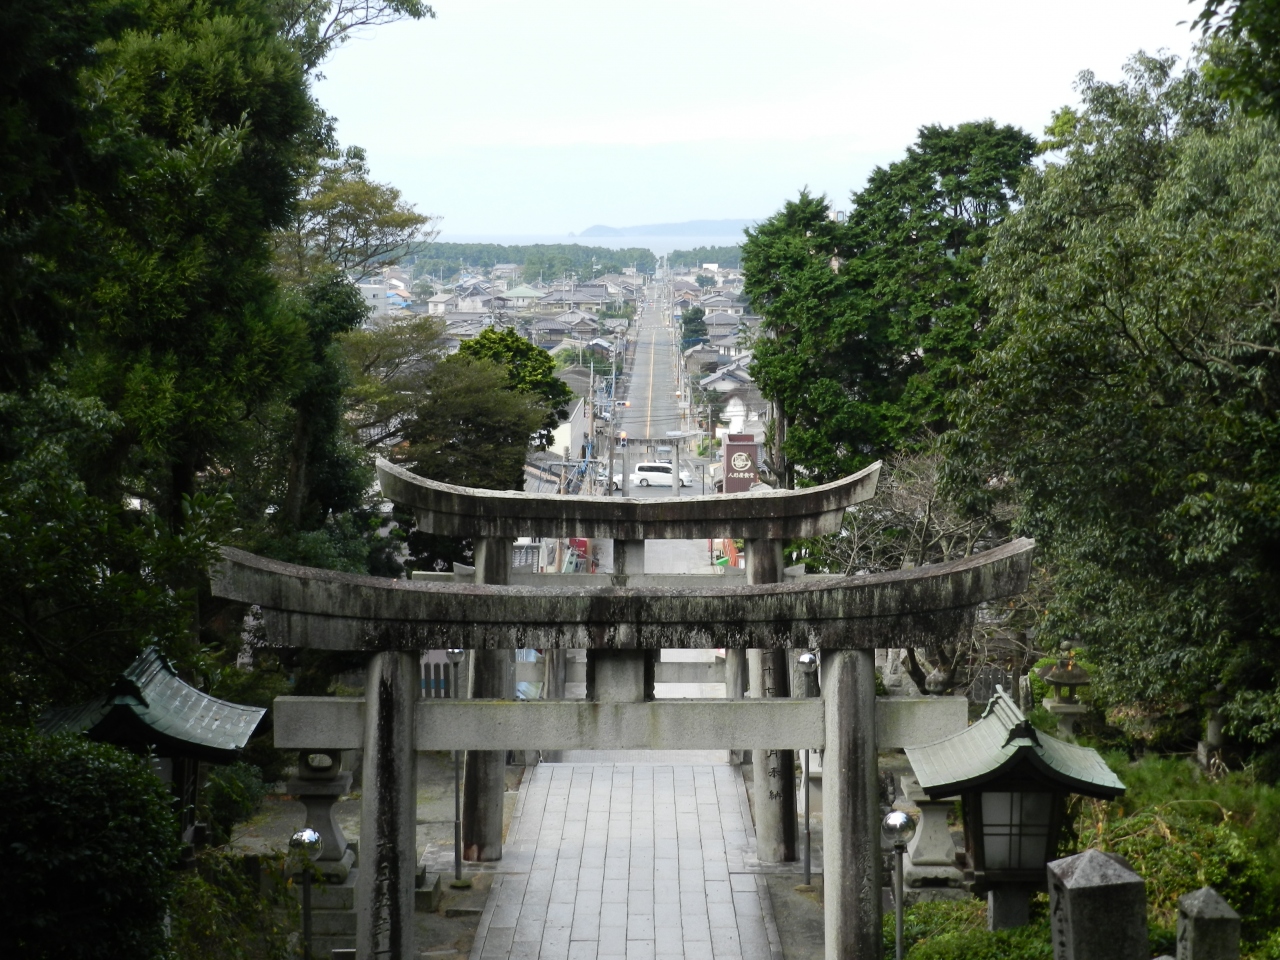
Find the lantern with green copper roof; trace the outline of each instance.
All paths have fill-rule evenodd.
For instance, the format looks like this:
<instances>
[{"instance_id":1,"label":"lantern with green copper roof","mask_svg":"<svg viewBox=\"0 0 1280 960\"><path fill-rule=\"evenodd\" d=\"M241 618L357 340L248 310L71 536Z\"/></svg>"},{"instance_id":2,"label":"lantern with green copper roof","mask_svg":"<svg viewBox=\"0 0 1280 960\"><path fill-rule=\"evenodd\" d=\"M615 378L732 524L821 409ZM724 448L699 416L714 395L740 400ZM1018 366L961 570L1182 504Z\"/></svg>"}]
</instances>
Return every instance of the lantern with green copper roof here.
<instances>
[{"instance_id":1,"label":"lantern with green copper roof","mask_svg":"<svg viewBox=\"0 0 1280 960\"><path fill-rule=\"evenodd\" d=\"M989 895L988 923L993 930L1027 924L1031 892L1046 889L1045 865L1055 854L1065 823L1066 799L1070 793L1111 800L1124 792L1125 787L1095 750L1054 738L1035 729L1006 693L999 687L979 720L960 733L933 744L905 749L920 787L932 801L960 796L964 818L966 847L973 876L970 885L974 893Z\"/></svg>"}]
</instances>

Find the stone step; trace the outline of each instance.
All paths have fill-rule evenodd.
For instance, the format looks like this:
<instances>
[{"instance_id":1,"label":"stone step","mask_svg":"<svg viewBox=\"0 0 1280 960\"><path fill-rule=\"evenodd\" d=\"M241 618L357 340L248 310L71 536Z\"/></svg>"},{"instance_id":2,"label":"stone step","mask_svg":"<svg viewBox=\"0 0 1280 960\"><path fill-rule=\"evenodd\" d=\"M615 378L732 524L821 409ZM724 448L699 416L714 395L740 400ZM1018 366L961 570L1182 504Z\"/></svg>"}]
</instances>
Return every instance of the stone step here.
<instances>
[{"instance_id":1,"label":"stone step","mask_svg":"<svg viewBox=\"0 0 1280 960\"><path fill-rule=\"evenodd\" d=\"M313 883L311 890L311 900L313 909L332 910L355 910L355 887L357 871L353 870L344 884L333 884ZM301 904L303 892L301 884L296 879L292 888L295 899Z\"/></svg>"},{"instance_id":2,"label":"stone step","mask_svg":"<svg viewBox=\"0 0 1280 960\"><path fill-rule=\"evenodd\" d=\"M334 950L355 950L355 936L312 936L312 955L315 960L330 960Z\"/></svg>"},{"instance_id":3,"label":"stone step","mask_svg":"<svg viewBox=\"0 0 1280 960\"><path fill-rule=\"evenodd\" d=\"M352 911L317 911L313 909L311 922L313 936L345 936L354 938L356 931L356 914Z\"/></svg>"}]
</instances>

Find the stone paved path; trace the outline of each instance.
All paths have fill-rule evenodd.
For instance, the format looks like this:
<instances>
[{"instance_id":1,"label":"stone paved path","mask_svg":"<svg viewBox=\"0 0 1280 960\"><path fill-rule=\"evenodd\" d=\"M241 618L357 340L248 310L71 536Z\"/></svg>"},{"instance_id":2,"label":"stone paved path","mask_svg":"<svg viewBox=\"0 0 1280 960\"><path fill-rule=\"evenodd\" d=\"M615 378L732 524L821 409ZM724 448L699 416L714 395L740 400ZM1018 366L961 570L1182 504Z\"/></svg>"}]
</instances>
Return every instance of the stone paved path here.
<instances>
[{"instance_id":1,"label":"stone paved path","mask_svg":"<svg viewBox=\"0 0 1280 960\"><path fill-rule=\"evenodd\" d=\"M607 957L631 960L781 960L782 955L764 876L746 870L755 842L742 782L735 769L727 764L559 764L540 764L523 787L501 864L480 923L470 960L594 960Z\"/></svg>"}]
</instances>

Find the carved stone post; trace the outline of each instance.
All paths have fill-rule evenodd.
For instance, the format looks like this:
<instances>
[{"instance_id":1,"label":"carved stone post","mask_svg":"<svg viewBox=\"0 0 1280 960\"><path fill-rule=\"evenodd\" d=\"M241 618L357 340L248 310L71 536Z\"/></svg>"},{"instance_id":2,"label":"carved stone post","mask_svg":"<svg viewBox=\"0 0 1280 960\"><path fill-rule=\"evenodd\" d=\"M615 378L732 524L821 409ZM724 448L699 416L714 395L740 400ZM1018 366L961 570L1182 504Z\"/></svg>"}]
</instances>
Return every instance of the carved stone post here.
<instances>
[{"instance_id":1,"label":"carved stone post","mask_svg":"<svg viewBox=\"0 0 1280 960\"><path fill-rule=\"evenodd\" d=\"M795 759L793 750L767 749L754 751L753 791L758 860L765 863L789 862L797 860L797 837ZM760 682L755 691L756 696L771 698L790 696L789 667L786 649L752 650L753 659L758 658ZM776 583L782 579L782 554L780 541L748 540L746 544L746 567L748 584Z\"/></svg>"},{"instance_id":2,"label":"carved stone post","mask_svg":"<svg viewBox=\"0 0 1280 960\"><path fill-rule=\"evenodd\" d=\"M878 960L881 956L881 873L875 718L875 679L873 650L824 650L821 659L821 687L825 703L826 733L823 788L825 919L825 960Z\"/></svg>"},{"instance_id":3,"label":"carved stone post","mask_svg":"<svg viewBox=\"0 0 1280 960\"><path fill-rule=\"evenodd\" d=\"M748 685L748 673L746 651L742 649L725 649L725 683L727 699L740 700L746 696ZM731 750L730 755L730 762L734 764L750 763L750 750Z\"/></svg>"},{"instance_id":4,"label":"carved stone post","mask_svg":"<svg viewBox=\"0 0 1280 960\"><path fill-rule=\"evenodd\" d=\"M414 957L414 889L417 857L415 835L416 789L413 714L416 696L417 664L410 653L391 651L373 654L367 670L361 821L360 862L357 883L357 958Z\"/></svg>"},{"instance_id":5,"label":"carved stone post","mask_svg":"<svg viewBox=\"0 0 1280 960\"><path fill-rule=\"evenodd\" d=\"M498 861L502 856L502 834L505 787L505 751L467 751L465 763L462 821L464 859L475 862ZM513 650L475 650L473 654L473 676L471 696L480 699L506 699L512 695L510 690L514 657ZM511 541L494 538L481 538L475 542L475 577L477 583L504 584L509 582L511 558Z\"/></svg>"}]
</instances>

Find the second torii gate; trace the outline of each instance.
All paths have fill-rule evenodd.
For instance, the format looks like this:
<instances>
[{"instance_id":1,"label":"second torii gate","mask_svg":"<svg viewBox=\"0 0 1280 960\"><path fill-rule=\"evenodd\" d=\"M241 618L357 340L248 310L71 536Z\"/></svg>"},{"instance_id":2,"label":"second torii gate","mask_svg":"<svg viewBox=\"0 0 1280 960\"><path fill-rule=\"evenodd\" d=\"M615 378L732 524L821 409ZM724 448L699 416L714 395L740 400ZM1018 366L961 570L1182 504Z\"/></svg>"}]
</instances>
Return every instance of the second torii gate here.
<instances>
[{"instance_id":1,"label":"second torii gate","mask_svg":"<svg viewBox=\"0 0 1280 960\"><path fill-rule=\"evenodd\" d=\"M781 581L781 540L838 530L844 507L873 495L878 466L835 483L799 491L654 500L572 498L473 490L423 480L380 461L379 475L387 497L416 509L420 529L476 540L476 584L393 581L284 564L228 549L214 576L215 595L260 606L271 641L288 646L367 651L370 655L364 699L278 698L275 708L277 746L303 750L365 749L356 948L359 959L413 957L414 753L419 750L824 748L824 853L827 960L869 960L880 957L880 869L876 769L877 725L873 648L934 643L968 633L978 604L1025 590L1034 543L1025 539L952 563L872 576ZM644 651L712 647L784 652L797 647L821 651L822 699L646 701ZM484 698L485 657L519 648L610 650L594 662L596 701L514 702ZM638 566L644 539L745 536L748 550L747 585L650 586ZM502 585L509 575L511 538L528 535L614 537L618 571L607 585L574 586L578 578L547 576L548 587ZM417 700L415 652L451 647L477 651L477 700ZM879 746L903 745L881 736ZM889 711L880 720L901 722Z\"/></svg>"}]
</instances>

